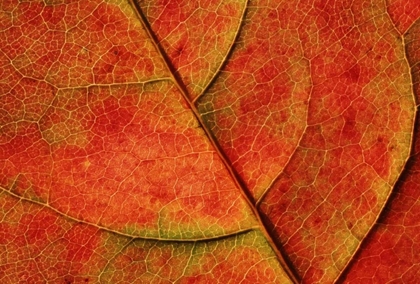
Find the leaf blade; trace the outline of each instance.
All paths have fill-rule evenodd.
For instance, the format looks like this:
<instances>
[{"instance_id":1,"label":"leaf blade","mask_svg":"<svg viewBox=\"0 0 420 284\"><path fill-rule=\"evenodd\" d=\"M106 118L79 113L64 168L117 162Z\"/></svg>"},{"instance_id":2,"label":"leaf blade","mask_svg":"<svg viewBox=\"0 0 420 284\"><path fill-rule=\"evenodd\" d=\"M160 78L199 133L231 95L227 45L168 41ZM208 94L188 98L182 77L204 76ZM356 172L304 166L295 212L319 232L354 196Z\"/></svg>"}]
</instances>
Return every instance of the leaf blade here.
<instances>
[{"instance_id":1,"label":"leaf blade","mask_svg":"<svg viewBox=\"0 0 420 284\"><path fill-rule=\"evenodd\" d=\"M406 28L411 18L400 25L390 22L386 15L387 5L365 1L307 4L297 1L275 5L251 1L235 12L231 26L220 25L228 39L221 44L223 52L215 52L207 47L198 55L181 47L187 68L169 62L178 56L161 53L177 36L155 43L155 32L143 29L133 9L126 2L89 3L77 12L76 22L65 14L83 7L60 0L20 4L20 10L2 2L2 37L0 66L7 79L0 81L2 107L0 117L2 135L0 139L0 182L4 191L1 209L7 225L15 223L28 239L28 247L42 235L34 226L48 231L44 224L63 217L85 223L80 225L70 221L72 227L46 249L44 245L19 252L13 246L24 240L7 238L6 250L14 252L21 266L10 269L10 257L0 265L4 278L11 283L18 277L35 280L62 278L66 281L83 281L84 274L97 280L110 267L116 276L125 261L143 250L142 246L156 247L155 256L164 250L171 256L191 257L182 268L170 264L152 273L171 281L204 281L205 277L227 281L232 277L239 280L287 281L272 277L273 273L285 276L273 255L290 271L279 252L286 253L305 282L334 281L344 268L375 221L407 159L415 110L403 48L393 24L400 30ZM111 262L93 258L102 267L94 273L81 264L88 254L79 245L91 246L85 235L106 235L119 243L116 248L99 237L97 253L104 253ZM38 255L43 264L62 255L56 250L66 242L78 244L66 247L67 258L74 254L74 270L59 269L57 274L30 259ZM195 256L198 264L217 257L217 249L228 243L230 252L220 250L218 272L211 276L205 272L206 266L188 264ZM10 219L11 204L26 204L24 210ZM221 13L223 20L230 18L214 5L209 15ZM143 257L140 266L150 265L158 258ZM19 273L20 268L36 271L34 278ZM262 275L258 268L271 266L269 275ZM146 238L176 240L180 242L154 242ZM211 39L224 40L224 36L209 32ZM207 249L196 255L192 251L202 245ZM6 227L11 236L19 234L13 227ZM183 32L193 37L193 30L185 26ZM212 54L203 61L194 62L203 54ZM234 263L226 264L222 259L232 257ZM252 256L238 266L236 260ZM246 250L239 244L247 238ZM232 132L232 124L243 123ZM203 89L207 92L194 104ZM221 7L228 8L231 3L223 2ZM200 70L210 62L210 70ZM191 14L202 15L192 7ZM273 247L273 235L279 248ZM274 233L269 235L265 223ZM263 224L259 214L266 216Z\"/></svg>"}]
</instances>

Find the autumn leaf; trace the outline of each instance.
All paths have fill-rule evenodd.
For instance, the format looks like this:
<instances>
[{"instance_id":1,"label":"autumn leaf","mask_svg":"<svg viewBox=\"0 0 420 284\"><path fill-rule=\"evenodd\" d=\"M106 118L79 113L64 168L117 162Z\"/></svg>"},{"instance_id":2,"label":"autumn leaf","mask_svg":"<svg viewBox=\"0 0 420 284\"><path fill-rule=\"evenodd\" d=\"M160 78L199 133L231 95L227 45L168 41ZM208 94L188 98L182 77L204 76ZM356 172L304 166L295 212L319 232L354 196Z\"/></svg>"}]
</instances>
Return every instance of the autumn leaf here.
<instances>
[{"instance_id":1,"label":"autumn leaf","mask_svg":"<svg viewBox=\"0 0 420 284\"><path fill-rule=\"evenodd\" d=\"M9 0L0 4L0 283L360 283L413 282L420 277L419 201L419 129L417 115L420 87L420 10L417 1L291 1L199 0L80 1L64 0L25 1Z\"/></svg>"}]
</instances>

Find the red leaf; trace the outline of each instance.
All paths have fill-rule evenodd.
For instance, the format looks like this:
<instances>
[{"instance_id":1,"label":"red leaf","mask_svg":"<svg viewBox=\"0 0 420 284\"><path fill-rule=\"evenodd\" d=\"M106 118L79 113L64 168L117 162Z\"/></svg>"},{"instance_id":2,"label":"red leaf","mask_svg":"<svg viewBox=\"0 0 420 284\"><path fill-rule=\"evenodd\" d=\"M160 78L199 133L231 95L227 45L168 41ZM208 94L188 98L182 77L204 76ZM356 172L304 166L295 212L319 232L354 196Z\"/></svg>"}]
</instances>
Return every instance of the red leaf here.
<instances>
[{"instance_id":1,"label":"red leaf","mask_svg":"<svg viewBox=\"0 0 420 284\"><path fill-rule=\"evenodd\" d=\"M419 60L420 11L415 0L386 3L365 0L347 1L229 1L211 0L189 1L77 1L57 0L22 2L11 0L0 3L0 153L0 283L277 283L388 282L395 281L414 282L419 278L418 189L419 126L414 127L420 91Z\"/></svg>"}]
</instances>

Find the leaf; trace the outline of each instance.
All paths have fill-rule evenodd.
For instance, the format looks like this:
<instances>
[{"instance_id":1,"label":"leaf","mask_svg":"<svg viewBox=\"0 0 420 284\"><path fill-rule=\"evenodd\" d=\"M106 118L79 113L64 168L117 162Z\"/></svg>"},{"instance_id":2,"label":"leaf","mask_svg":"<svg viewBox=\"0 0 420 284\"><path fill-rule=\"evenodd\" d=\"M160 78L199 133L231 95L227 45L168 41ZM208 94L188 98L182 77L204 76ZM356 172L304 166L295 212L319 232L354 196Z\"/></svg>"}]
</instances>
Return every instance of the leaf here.
<instances>
[{"instance_id":1,"label":"leaf","mask_svg":"<svg viewBox=\"0 0 420 284\"><path fill-rule=\"evenodd\" d=\"M419 247L418 220L420 211L419 206L419 163L420 143L419 112L417 111L411 155L401 176L395 187L389 203L375 226L364 242L356 257L349 267L345 276L346 282L354 283L370 281L374 279L378 282L392 281L415 282L420 274L418 266L419 260L418 253ZM420 94L419 81L419 41L418 34L420 30L420 11L415 3L408 3L404 10L399 7L390 10L391 16L396 19L397 27L405 36L407 59L411 67L414 94L418 103ZM398 19L403 18L402 15L407 15L408 23ZM368 268L375 266L375 270Z\"/></svg>"},{"instance_id":2,"label":"leaf","mask_svg":"<svg viewBox=\"0 0 420 284\"><path fill-rule=\"evenodd\" d=\"M281 283L384 282L399 279L409 282L418 278L418 238L416 220L418 213L418 126L414 127L419 88L418 69L419 11L415 2L339 1L208 1L75 1L57 0L20 2L11 0L0 3L0 185L1 189L0 278L2 283L212 283Z\"/></svg>"}]
</instances>

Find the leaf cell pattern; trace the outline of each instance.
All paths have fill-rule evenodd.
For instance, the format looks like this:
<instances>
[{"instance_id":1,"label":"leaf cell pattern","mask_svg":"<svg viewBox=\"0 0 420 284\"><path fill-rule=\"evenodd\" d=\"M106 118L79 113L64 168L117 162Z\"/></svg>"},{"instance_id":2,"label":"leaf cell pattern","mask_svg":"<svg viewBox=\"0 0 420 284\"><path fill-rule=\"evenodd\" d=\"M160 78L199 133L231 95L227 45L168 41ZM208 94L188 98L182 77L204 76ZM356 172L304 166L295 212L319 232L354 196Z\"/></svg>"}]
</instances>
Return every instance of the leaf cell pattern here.
<instances>
[{"instance_id":1,"label":"leaf cell pattern","mask_svg":"<svg viewBox=\"0 0 420 284\"><path fill-rule=\"evenodd\" d=\"M419 278L420 253L418 228L419 202L419 146L418 105L420 89L420 9L417 1L334 0L328 1L203 0L195 1L137 0L77 1L67 0L21 1L9 0L0 4L0 283L385 283L396 281L411 283Z\"/></svg>"}]
</instances>

